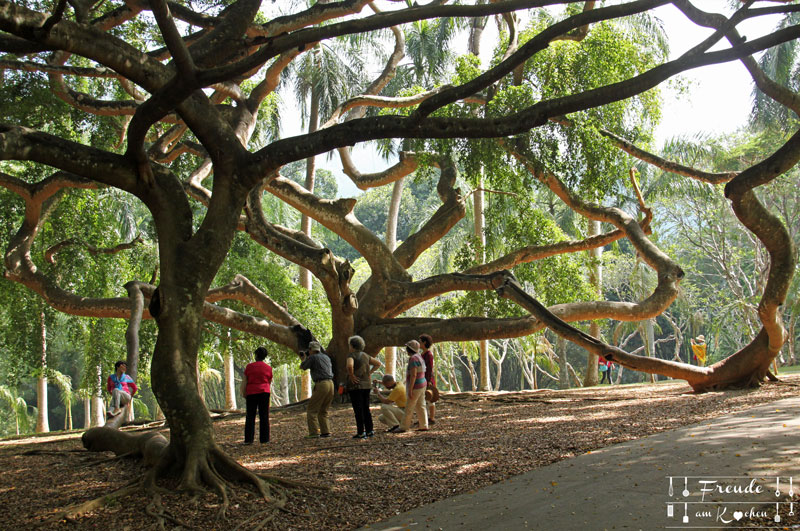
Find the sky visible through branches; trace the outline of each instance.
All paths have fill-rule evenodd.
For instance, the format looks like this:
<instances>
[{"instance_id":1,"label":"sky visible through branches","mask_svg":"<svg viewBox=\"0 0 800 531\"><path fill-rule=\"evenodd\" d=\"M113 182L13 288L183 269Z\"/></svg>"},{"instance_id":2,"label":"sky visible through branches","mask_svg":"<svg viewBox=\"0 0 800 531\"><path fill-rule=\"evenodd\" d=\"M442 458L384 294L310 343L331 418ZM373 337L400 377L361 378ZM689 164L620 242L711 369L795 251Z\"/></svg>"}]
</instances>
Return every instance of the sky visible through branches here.
<instances>
[{"instance_id":1,"label":"sky visible through branches","mask_svg":"<svg viewBox=\"0 0 800 531\"><path fill-rule=\"evenodd\" d=\"M688 86L688 93L681 95L673 82L663 85L664 104L662 120L656 132L656 140L659 148L665 141L678 136L690 138L700 135L731 133L747 122L752 102L753 81L739 60L685 72L682 78ZM670 58L674 60L711 33L710 29L705 31L689 21L672 4L654 10L663 23L670 41ZM337 177L340 197L354 197L363 193L343 174L338 156L317 156L317 167L329 170ZM353 157L362 173L379 171L391 165L394 161L385 161L369 144L356 146L353 150ZM764 35L774 28L781 17L759 17L754 21L746 21L738 26L742 34L750 40ZM732 11L727 0L702 0L701 8L711 12L728 13ZM284 119L282 125L282 137L303 133L299 128L300 120ZM285 117L295 116L299 113L296 101L284 93L284 110L280 113ZM487 24L485 42L495 42L497 27L493 24ZM493 51L491 46L483 46L481 61L489 63ZM726 45L724 41L717 48Z\"/></svg>"},{"instance_id":2,"label":"sky visible through branches","mask_svg":"<svg viewBox=\"0 0 800 531\"><path fill-rule=\"evenodd\" d=\"M680 97L670 86L665 85L663 115L656 137L659 145L674 136L691 136L704 133L718 134L731 133L746 123L752 104L752 79L740 61L734 61L685 72L683 77L690 82L689 94ZM654 10L656 14L663 22L670 40L670 59L677 58L702 39L711 34L711 30L704 31L690 22L671 4ZM750 40L762 36L774 28L781 17L760 17L755 21L746 21L738 26L740 32ZM699 6L704 10L723 13L731 13L728 0L704 0ZM722 48L721 44L712 49Z\"/></svg>"}]
</instances>

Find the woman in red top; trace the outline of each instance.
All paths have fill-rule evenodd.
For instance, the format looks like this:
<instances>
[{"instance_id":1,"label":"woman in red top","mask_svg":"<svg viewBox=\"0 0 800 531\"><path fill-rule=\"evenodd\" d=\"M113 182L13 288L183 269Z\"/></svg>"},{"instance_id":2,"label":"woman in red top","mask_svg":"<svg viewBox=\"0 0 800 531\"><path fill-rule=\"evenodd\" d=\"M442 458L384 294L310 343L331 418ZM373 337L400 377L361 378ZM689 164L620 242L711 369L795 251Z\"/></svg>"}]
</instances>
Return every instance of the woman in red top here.
<instances>
[{"instance_id":1,"label":"woman in red top","mask_svg":"<svg viewBox=\"0 0 800 531\"><path fill-rule=\"evenodd\" d=\"M269 415L269 408L271 384L273 378L272 369L264 360L269 353L263 345L255 350L255 362L248 364L245 369L242 384L242 391L246 399L246 412L244 444L253 444L254 438L256 413L258 412L260 425L259 435L260 443L268 443L270 438Z\"/></svg>"}]
</instances>

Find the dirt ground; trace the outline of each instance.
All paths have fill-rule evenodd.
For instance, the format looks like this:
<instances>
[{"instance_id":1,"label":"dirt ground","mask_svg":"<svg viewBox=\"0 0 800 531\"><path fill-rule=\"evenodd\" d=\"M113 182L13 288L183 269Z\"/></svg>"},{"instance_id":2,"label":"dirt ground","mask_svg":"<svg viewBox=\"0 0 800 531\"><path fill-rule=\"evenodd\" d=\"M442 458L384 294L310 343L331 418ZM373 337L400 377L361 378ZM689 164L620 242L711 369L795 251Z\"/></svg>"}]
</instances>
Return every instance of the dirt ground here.
<instances>
[{"instance_id":1,"label":"dirt ground","mask_svg":"<svg viewBox=\"0 0 800 531\"><path fill-rule=\"evenodd\" d=\"M372 404L377 436L367 440L354 440L355 422L349 405L338 405L332 416L333 438L305 440L305 413L302 408L271 412L271 443L243 446L243 415L233 415L214 422L220 446L253 471L306 483L305 487L274 489L275 496L287 495L286 505L280 511L243 486L230 491L231 503L225 520L217 519L221 500L212 492L192 499L187 495L164 494L161 501L167 516L166 529L353 529L430 502L471 491L527 471L598 448L664 431L799 393L800 375L790 375L759 389L694 395L684 383L674 382L656 385L600 387L562 391L443 394L437 408L436 423L430 431L389 434L377 421L379 406ZM142 492L114 498L104 506L77 519L58 520L56 515L67 507L109 494L141 476L144 468L132 458L110 459L114 454L89 453L82 448L78 434L0 441L0 529L142 529L157 528L149 498Z\"/></svg>"}]
</instances>

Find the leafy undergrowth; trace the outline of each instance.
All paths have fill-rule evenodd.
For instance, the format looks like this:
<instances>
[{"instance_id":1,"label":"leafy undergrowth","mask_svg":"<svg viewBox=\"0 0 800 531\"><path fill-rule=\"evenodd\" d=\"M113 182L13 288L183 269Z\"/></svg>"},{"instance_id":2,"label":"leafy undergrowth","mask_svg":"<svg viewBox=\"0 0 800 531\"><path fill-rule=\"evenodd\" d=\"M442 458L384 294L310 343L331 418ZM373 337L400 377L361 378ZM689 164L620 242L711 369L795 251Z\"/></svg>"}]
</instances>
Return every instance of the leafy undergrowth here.
<instances>
[{"instance_id":1,"label":"leafy undergrowth","mask_svg":"<svg viewBox=\"0 0 800 531\"><path fill-rule=\"evenodd\" d=\"M782 382L753 390L692 395L686 385L678 382L645 386L599 387L567 391L443 394L431 431L389 435L377 421L379 406L373 405L377 436L367 440L353 440L354 420L348 405L338 405L332 415L333 438L305 440L305 411L296 409L272 412L270 444L242 446L243 417L238 415L216 421L217 439L222 447L247 467L259 473L330 487L328 491L302 487L290 490L288 506L268 521L275 512L246 486L231 492L231 506L224 521L215 520L220 501L213 493L194 499L178 494L166 494L161 502L173 520L166 526L201 529L353 529L433 501L471 491L521 473L612 444L630 440L797 394L800 375L789 375ZM142 492L121 499L73 521L50 521L59 509L110 493L143 474L142 465L131 459L108 459L112 454L91 454L82 449L78 434L0 441L0 521L0 529L26 529L34 526L76 529L140 529L154 526L145 509L148 499Z\"/></svg>"}]
</instances>

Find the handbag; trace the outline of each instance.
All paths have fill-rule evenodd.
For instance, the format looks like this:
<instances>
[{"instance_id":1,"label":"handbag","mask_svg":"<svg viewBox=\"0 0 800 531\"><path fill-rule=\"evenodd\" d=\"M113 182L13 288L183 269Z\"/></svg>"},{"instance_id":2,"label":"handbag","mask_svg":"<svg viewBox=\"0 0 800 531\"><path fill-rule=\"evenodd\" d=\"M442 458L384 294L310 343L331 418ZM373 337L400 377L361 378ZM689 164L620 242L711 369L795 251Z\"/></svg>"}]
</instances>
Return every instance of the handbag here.
<instances>
[{"instance_id":1,"label":"handbag","mask_svg":"<svg viewBox=\"0 0 800 531\"><path fill-rule=\"evenodd\" d=\"M425 392L425 396L426 402L433 403L437 402L439 399L439 392L436 386L432 382L428 382L427 387Z\"/></svg>"}]
</instances>

